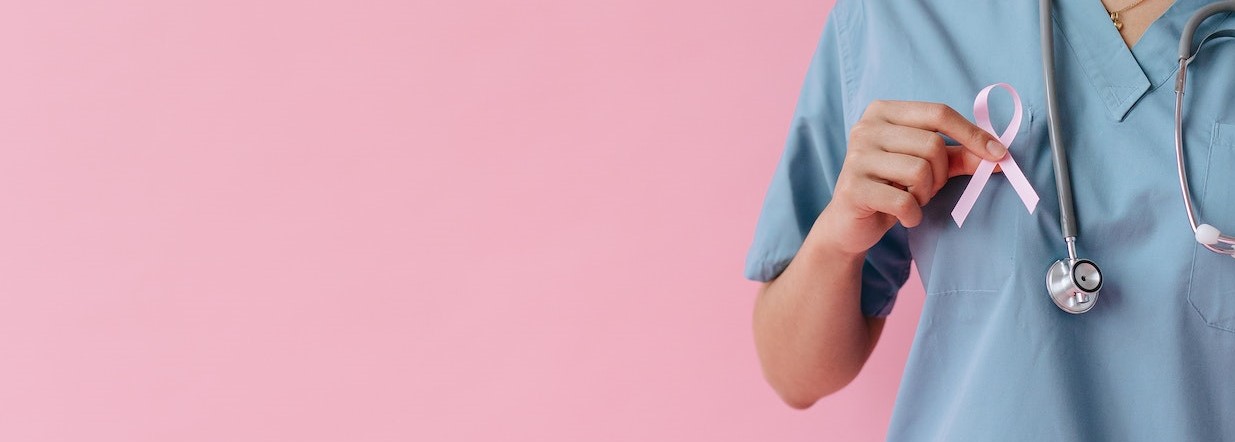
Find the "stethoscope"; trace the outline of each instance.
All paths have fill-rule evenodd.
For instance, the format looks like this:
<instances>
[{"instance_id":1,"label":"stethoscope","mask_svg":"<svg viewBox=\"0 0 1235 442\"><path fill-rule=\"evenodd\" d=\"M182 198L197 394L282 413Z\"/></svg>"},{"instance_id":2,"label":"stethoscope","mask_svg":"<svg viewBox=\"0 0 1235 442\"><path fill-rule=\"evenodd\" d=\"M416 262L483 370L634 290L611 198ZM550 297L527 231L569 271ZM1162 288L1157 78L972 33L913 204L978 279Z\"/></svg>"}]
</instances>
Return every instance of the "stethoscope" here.
<instances>
[{"instance_id":1,"label":"stethoscope","mask_svg":"<svg viewBox=\"0 0 1235 442\"><path fill-rule=\"evenodd\" d=\"M1060 223L1069 256L1052 264L1048 270L1046 280L1049 297L1058 307L1068 313L1077 314L1089 311L1095 303L1103 282L1102 271L1092 260L1078 258L1076 250L1077 231L1067 157L1060 140L1055 83L1053 44L1053 29L1051 21L1052 0L1040 0L1040 27L1049 124L1048 129L1060 210ZM1205 19L1223 12L1235 12L1235 0L1228 0L1204 6L1190 18L1182 32L1179 48L1179 70L1175 85L1176 101L1174 119L1174 135L1179 183L1190 225L1197 241L1210 251L1235 258L1235 238L1224 234L1211 225L1198 222L1188 183L1183 151L1183 120L1182 111L1187 67L1193 60L1204 41L1193 52L1192 41L1196 29ZM1213 36L1235 36L1235 33L1223 31Z\"/></svg>"}]
</instances>

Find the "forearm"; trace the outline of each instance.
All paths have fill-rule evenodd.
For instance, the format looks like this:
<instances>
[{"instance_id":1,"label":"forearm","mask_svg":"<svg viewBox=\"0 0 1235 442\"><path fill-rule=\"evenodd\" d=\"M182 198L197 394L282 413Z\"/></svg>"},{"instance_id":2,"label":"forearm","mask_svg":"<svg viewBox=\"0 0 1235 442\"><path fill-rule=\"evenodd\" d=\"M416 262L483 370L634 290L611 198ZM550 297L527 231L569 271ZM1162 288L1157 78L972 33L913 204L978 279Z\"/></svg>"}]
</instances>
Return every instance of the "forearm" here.
<instances>
[{"instance_id":1,"label":"forearm","mask_svg":"<svg viewBox=\"0 0 1235 442\"><path fill-rule=\"evenodd\" d=\"M816 225L787 269L776 279L764 285L756 302L754 322L755 340L765 377L786 403L798 408L808 407L820 398L836 391L846 385L856 376L868 357L882 325L882 320L869 320L862 315L860 307L861 270L865 254L848 254L830 244L820 226Z\"/></svg>"}]
</instances>

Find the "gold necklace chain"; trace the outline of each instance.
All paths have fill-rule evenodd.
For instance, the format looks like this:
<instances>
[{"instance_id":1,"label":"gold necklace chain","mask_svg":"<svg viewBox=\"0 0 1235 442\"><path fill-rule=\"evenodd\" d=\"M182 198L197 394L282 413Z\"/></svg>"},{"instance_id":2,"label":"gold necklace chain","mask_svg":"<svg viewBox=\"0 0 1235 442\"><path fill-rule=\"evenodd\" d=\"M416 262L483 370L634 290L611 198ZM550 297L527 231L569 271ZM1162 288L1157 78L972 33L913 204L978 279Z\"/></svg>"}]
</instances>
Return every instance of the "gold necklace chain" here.
<instances>
[{"instance_id":1,"label":"gold necklace chain","mask_svg":"<svg viewBox=\"0 0 1235 442\"><path fill-rule=\"evenodd\" d=\"M1117 30L1122 30L1123 24L1119 17L1120 13L1125 12L1143 3L1146 0L1138 0L1130 5L1116 11L1110 11L1108 8L1107 11L1113 24Z\"/></svg>"}]
</instances>

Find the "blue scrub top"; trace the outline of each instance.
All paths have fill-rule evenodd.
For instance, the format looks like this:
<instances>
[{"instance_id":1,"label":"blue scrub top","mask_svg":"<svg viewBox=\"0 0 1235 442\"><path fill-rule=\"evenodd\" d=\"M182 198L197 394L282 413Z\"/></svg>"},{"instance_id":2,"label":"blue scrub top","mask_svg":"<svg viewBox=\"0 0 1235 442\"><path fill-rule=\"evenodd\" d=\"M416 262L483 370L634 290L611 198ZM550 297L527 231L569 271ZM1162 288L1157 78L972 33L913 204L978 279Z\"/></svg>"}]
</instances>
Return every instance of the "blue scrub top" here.
<instances>
[{"instance_id":1,"label":"blue scrub top","mask_svg":"<svg viewBox=\"0 0 1235 442\"><path fill-rule=\"evenodd\" d=\"M1079 254L1102 265L1105 278L1098 304L1085 315L1068 315L1049 301L1044 282L1048 266L1068 254L1061 237L1049 145L1041 62L1037 1L957 1L948 2L840 0L833 10L804 85L785 151L770 185L747 262L746 277L762 282L776 277L794 256L820 211L828 203L844 158L848 131L873 99L945 102L972 120L973 97L986 85L1005 81L1019 90L1025 115L1011 152L1042 198L1034 214L1028 213L1003 175L993 176L962 229L949 216L969 178L953 178L924 208L925 220L916 228L894 227L868 254L863 274L862 309L867 316L886 316L909 272L910 259L916 261L926 290L926 300L889 429L891 440L1123 440L1168 441L1235 440L1235 260L1206 251L1194 241L1178 189L1173 146L1174 80L1178 39L1185 21L1206 1L1178 0L1129 51L1099 1L1056 1L1054 26L1063 140L1069 151L1079 226ZM1235 38L1211 40L1190 69L1185 111L1187 161L1200 219L1232 233L1235 227ZM1011 116L1009 95L997 88L992 94L992 120L1000 132ZM1225 14L1206 20L1196 38L1235 27L1235 18Z\"/></svg>"}]
</instances>

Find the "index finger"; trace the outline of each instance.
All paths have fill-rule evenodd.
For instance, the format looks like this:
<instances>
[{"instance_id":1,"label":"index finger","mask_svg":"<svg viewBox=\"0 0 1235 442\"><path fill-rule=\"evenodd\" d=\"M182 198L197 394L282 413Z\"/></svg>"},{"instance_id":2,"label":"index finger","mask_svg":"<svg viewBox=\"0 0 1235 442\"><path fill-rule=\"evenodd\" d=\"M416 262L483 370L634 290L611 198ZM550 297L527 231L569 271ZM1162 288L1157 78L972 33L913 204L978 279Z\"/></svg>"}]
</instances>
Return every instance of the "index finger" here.
<instances>
[{"instance_id":1,"label":"index finger","mask_svg":"<svg viewBox=\"0 0 1235 442\"><path fill-rule=\"evenodd\" d=\"M984 159L995 161L1002 159L1007 153L1007 148L988 132L976 126L952 108L942 103L903 101L876 101L871 104L875 112L875 116L895 125L908 126L942 133L962 144L965 149Z\"/></svg>"}]
</instances>

